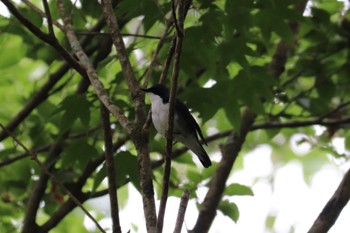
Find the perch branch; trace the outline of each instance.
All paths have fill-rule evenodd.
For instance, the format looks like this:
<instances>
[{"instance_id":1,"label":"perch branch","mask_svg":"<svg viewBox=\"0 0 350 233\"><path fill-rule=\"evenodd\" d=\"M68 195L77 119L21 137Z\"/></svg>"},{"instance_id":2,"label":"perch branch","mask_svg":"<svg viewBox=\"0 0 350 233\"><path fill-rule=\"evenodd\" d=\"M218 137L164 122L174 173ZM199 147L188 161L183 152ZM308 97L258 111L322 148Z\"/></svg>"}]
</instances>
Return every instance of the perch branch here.
<instances>
[{"instance_id":1,"label":"perch branch","mask_svg":"<svg viewBox=\"0 0 350 233\"><path fill-rule=\"evenodd\" d=\"M177 21L176 34L176 40L175 51L174 64L172 74L170 94L169 101L168 129L166 133L166 138L167 140L166 145L165 162L163 179L162 194L161 196L157 222L157 233L161 233L163 229L164 216L165 212L168 195L169 184L171 169L172 148L173 142L173 136L174 116L176 95L177 85L180 67L180 63L182 47L184 24L184 9L185 1L179 1L178 8L179 8L178 15L178 20L176 20L175 5L174 1L172 1L173 9L172 7L174 21Z\"/></svg>"}]
</instances>

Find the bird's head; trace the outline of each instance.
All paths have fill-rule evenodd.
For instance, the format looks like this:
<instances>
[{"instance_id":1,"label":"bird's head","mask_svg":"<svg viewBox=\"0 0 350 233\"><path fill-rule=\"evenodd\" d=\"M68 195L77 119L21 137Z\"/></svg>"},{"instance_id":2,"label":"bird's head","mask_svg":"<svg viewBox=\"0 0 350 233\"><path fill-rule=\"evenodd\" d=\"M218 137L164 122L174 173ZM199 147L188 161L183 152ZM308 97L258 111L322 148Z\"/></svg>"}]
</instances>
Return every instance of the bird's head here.
<instances>
[{"instance_id":1,"label":"bird's head","mask_svg":"<svg viewBox=\"0 0 350 233\"><path fill-rule=\"evenodd\" d=\"M147 89L141 88L142 91L155 95L161 98L163 102L163 103L167 103L169 100L169 93L168 89L163 85L161 84L157 84Z\"/></svg>"}]
</instances>

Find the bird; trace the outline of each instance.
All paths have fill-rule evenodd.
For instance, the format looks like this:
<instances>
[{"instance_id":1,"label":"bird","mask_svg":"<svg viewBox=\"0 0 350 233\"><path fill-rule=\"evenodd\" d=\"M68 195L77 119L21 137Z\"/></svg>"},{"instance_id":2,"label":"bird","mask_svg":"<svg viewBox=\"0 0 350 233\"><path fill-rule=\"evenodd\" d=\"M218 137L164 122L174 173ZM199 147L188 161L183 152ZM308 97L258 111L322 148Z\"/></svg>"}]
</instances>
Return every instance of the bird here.
<instances>
[{"instance_id":1,"label":"bird","mask_svg":"<svg viewBox=\"0 0 350 233\"><path fill-rule=\"evenodd\" d=\"M180 142L189 148L193 153L197 155L200 161L205 168L211 166L211 161L208 155L201 144L199 138L202 140L205 145L207 145L199 126L187 107L180 100L176 99L175 102L174 114L173 137L175 140ZM170 95L168 90L163 84L157 84L147 89L141 87L141 90L149 94L150 99L151 103L152 121L158 133L159 133L166 138L166 132L168 128L169 104L169 97Z\"/></svg>"}]
</instances>

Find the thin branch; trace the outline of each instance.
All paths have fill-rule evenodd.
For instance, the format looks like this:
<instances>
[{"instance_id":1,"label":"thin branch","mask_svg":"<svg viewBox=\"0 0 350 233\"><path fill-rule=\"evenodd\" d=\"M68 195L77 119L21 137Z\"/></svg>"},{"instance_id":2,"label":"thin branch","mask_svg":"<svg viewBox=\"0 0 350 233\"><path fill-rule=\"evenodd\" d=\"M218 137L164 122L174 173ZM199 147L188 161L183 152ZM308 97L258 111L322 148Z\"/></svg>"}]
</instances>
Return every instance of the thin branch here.
<instances>
[{"instance_id":1,"label":"thin branch","mask_svg":"<svg viewBox=\"0 0 350 233\"><path fill-rule=\"evenodd\" d=\"M55 35L53 27L53 21L52 19L50 10L47 0L42 0L43 2L44 7L48 23L49 33L50 36L54 38L55 38Z\"/></svg>"},{"instance_id":2,"label":"thin branch","mask_svg":"<svg viewBox=\"0 0 350 233\"><path fill-rule=\"evenodd\" d=\"M160 51L163 46L166 39L169 33L169 31L172 25L171 20L166 20L167 24L163 34L160 39L154 52L153 53L151 61L148 67L147 72L145 75L145 79L143 85L144 89L148 84L153 72L154 68L154 67L157 62L158 55Z\"/></svg>"},{"instance_id":3,"label":"thin branch","mask_svg":"<svg viewBox=\"0 0 350 233\"><path fill-rule=\"evenodd\" d=\"M120 34L124 37L136 37L149 39L160 40L162 37L157 36L145 35L140 34L126 33L122 33ZM79 36L80 35L84 35L101 36L110 36L112 35L108 32L101 32L87 31L89 32L82 31L78 31L75 33Z\"/></svg>"},{"instance_id":4,"label":"thin branch","mask_svg":"<svg viewBox=\"0 0 350 233\"><path fill-rule=\"evenodd\" d=\"M105 152L105 158L107 171L108 183L108 190L110 202L111 216L112 220L112 224L113 233L121 233L121 230L119 218L119 214L118 199L116 189L117 191L116 178L116 173L114 164L113 153L112 134L110 126L109 112L101 102L100 106L101 110L101 118L104 130Z\"/></svg>"},{"instance_id":5,"label":"thin branch","mask_svg":"<svg viewBox=\"0 0 350 233\"><path fill-rule=\"evenodd\" d=\"M350 123L350 117L338 120L328 120L326 121L322 119L322 117L312 120L299 121L285 122L268 122L260 124L253 125L250 130L265 129L288 128L292 128L310 126L314 125L331 126L339 126L343 124L347 124Z\"/></svg>"},{"instance_id":6,"label":"thin branch","mask_svg":"<svg viewBox=\"0 0 350 233\"><path fill-rule=\"evenodd\" d=\"M174 231L174 233L181 233L182 226L183 224L186 211L188 202L189 200L190 191L187 189L186 188L181 198L180 204L177 217L176 223Z\"/></svg>"},{"instance_id":7,"label":"thin branch","mask_svg":"<svg viewBox=\"0 0 350 233\"><path fill-rule=\"evenodd\" d=\"M164 216L165 212L168 195L169 184L171 168L172 147L173 143L173 135L174 119L175 105L177 85L180 67L180 62L182 49L184 18L184 14L183 9L184 1L179 1L179 12L178 23L179 30L177 30L176 37L175 55L173 68L172 75L170 92L169 103L168 128L166 133L166 137L167 141L166 145L165 162L163 180L162 193L160 203L157 222L157 233L161 233L163 229ZM173 6L172 10L174 15L176 15L174 12L176 10ZM175 20L176 21L175 16L173 16ZM174 0L173 5L174 7Z\"/></svg>"},{"instance_id":8,"label":"thin branch","mask_svg":"<svg viewBox=\"0 0 350 233\"><path fill-rule=\"evenodd\" d=\"M37 149L31 151L31 154L25 152L19 155L15 156L11 158L4 159L4 160L0 162L0 168L4 166L6 166L24 158L26 158L32 154L35 154L49 150L49 147L50 149L52 145L50 144L51 145L44 146Z\"/></svg>"},{"instance_id":9,"label":"thin branch","mask_svg":"<svg viewBox=\"0 0 350 233\"><path fill-rule=\"evenodd\" d=\"M86 72L91 83L98 97L103 103L110 112L116 117L118 121L126 131L130 134L132 131L132 125L116 105L113 104L108 95L103 85L99 79L97 74L94 68L89 59L83 50L78 40L74 33L72 23L70 17L66 13L64 4L62 0L58 0L57 2L60 13L64 21L65 31L68 40L74 52L78 58L82 66Z\"/></svg>"},{"instance_id":10,"label":"thin branch","mask_svg":"<svg viewBox=\"0 0 350 233\"><path fill-rule=\"evenodd\" d=\"M348 202L350 198L350 170L348 170L344 176L341 182L335 192L331 198L327 203L311 227L308 233L325 233L329 231L336 221L339 216L341 212Z\"/></svg>"},{"instance_id":11,"label":"thin branch","mask_svg":"<svg viewBox=\"0 0 350 233\"><path fill-rule=\"evenodd\" d=\"M163 84L165 82L171 63L172 59L174 55L175 49L177 43L176 40L176 36L174 36L171 42L171 44L169 48L165 63L164 63L161 75L159 81L160 84Z\"/></svg>"}]
</instances>

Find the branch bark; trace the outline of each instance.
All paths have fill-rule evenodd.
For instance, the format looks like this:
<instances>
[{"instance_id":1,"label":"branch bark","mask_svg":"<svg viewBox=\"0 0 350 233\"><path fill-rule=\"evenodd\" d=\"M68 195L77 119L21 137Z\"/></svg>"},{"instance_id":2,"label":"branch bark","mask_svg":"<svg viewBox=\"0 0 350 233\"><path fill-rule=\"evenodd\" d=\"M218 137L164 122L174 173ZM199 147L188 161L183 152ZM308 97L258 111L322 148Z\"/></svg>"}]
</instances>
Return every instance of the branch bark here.
<instances>
[{"instance_id":1,"label":"branch bark","mask_svg":"<svg viewBox=\"0 0 350 233\"><path fill-rule=\"evenodd\" d=\"M164 217L168 195L169 184L171 169L172 148L173 142L173 135L174 119L175 105L177 85L179 73L182 47L184 32L185 7L191 0L183 0L178 2L178 20L174 17L175 22L178 26L176 32L176 37L175 54L173 70L172 75L169 102L168 127L166 134L166 146L165 161L162 192L159 209L157 223L157 233L162 233L163 227ZM175 1L172 1L173 8L172 9L173 15L176 15Z\"/></svg>"},{"instance_id":2,"label":"branch bark","mask_svg":"<svg viewBox=\"0 0 350 233\"><path fill-rule=\"evenodd\" d=\"M113 225L112 228L114 233L121 233L121 230L119 218L119 214L118 199L116 189L117 191L116 179L116 175L113 156L113 150L112 137L110 125L109 112L102 103L100 103L101 113L102 122L104 130L105 152L105 158L107 171L108 183L108 190L110 202L111 216Z\"/></svg>"},{"instance_id":3,"label":"branch bark","mask_svg":"<svg viewBox=\"0 0 350 233\"><path fill-rule=\"evenodd\" d=\"M346 205L349 201L350 197L350 170L348 170L344 176L341 182L333 195L315 221L308 232L309 233L324 233L328 232L331 227L333 226L341 212Z\"/></svg>"},{"instance_id":4,"label":"branch bark","mask_svg":"<svg viewBox=\"0 0 350 233\"><path fill-rule=\"evenodd\" d=\"M183 194L181 198L180 204L178 212L178 214L174 231L174 233L180 233L181 231L184 220L185 215L189 198L190 193L188 189L186 189Z\"/></svg>"},{"instance_id":5,"label":"branch bark","mask_svg":"<svg viewBox=\"0 0 350 233\"><path fill-rule=\"evenodd\" d=\"M155 232L156 224L156 212L152 179L152 172L148 146L148 133L144 130L141 129L146 121L145 105L144 100L144 95L140 89L131 66L129 59L118 24L118 22L114 14L110 0L103 0L102 2L103 12L112 37L113 42L116 48L118 56L123 72L123 74L131 94L132 99L135 105L136 121L136 125L130 133L138 154L138 160L140 168L140 183L147 229L148 232Z\"/></svg>"}]
</instances>

